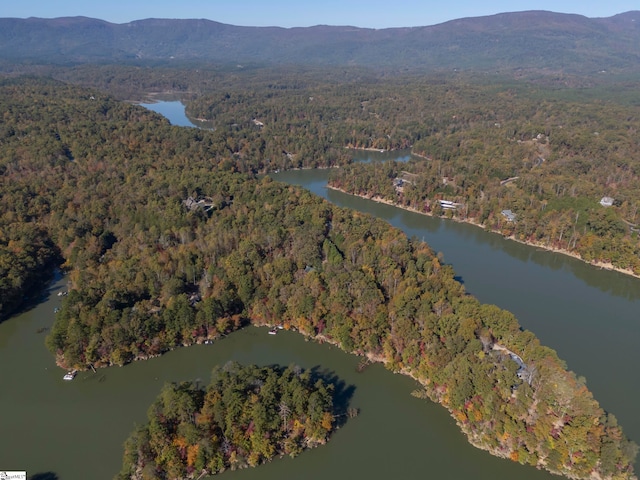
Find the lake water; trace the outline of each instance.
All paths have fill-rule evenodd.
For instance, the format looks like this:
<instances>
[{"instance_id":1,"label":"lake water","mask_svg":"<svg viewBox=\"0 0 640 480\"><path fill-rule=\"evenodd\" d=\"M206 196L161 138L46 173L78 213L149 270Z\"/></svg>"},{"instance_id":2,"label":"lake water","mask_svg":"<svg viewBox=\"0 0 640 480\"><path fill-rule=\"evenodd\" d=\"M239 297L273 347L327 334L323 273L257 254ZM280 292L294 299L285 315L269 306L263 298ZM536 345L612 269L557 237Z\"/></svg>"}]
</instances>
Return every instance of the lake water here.
<instances>
[{"instance_id":1,"label":"lake water","mask_svg":"<svg viewBox=\"0 0 640 480\"><path fill-rule=\"evenodd\" d=\"M142 103L139 105L148 109L159 113L169 119L172 125L187 127L193 127L209 129L213 126L211 122L201 121L187 117L184 106L180 101L174 100L166 100L152 103Z\"/></svg>"},{"instance_id":2,"label":"lake water","mask_svg":"<svg viewBox=\"0 0 640 480\"><path fill-rule=\"evenodd\" d=\"M386 371L377 364L358 374L354 371L359 360L331 347L304 341L301 336L287 331L271 337L266 329L250 327L212 345L179 349L161 357L119 368L80 373L73 382L66 382L44 345L44 334L36 331L51 325L59 297L55 294L66 287L61 277L43 295L40 304L0 325L0 374L3 387L0 391L0 469L29 471L29 475L53 473L45 479L110 479L119 470L123 442L136 423L145 422L145 412L165 381L194 380L208 381L212 366L232 360L262 364L298 364L306 368L317 367L335 374L354 389L351 405L360 409L360 416L349 421L328 443L293 460L286 458L255 469L224 473L224 478L271 480L282 479L421 478L482 479L552 479L550 474L494 457L470 446L444 408L409 395L416 385L412 380ZM605 408L615 414L631 438L640 442L640 417L636 407L640 393L640 378L634 369L640 364L640 320L638 316L640 280L589 266L572 258L521 245L469 225L427 217L326 189L327 170L302 170L272 175L277 180L303 186L337 204L375 215L443 252L445 261L452 264L468 291L484 302L496 304L515 313L522 325L536 333L543 343L556 349L571 369L587 378L590 389ZM390 153L355 152L356 157L370 161L387 160Z\"/></svg>"},{"instance_id":3,"label":"lake water","mask_svg":"<svg viewBox=\"0 0 640 480\"><path fill-rule=\"evenodd\" d=\"M418 386L409 378L392 374L379 365L368 366L362 374L355 372L359 359L330 346L305 341L299 334L284 331L275 336L269 335L266 328L249 327L213 344L178 349L161 357L119 368L101 369L98 373L82 372L70 383L61 379L64 372L55 366L53 357L43 347L44 334L37 331L52 324L53 310L61 302L56 293L67 288L62 277L46 291L38 305L0 325L0 357L3 385L0 395L3 414L0 418L0 465L7 470L27 470L30 475L42 474L41 479L110 479L119 471L123 443L135 424L145 422L145 413L165 382L188 380L208 381L212 368L231 360L262 365L295 363L305 368L317 368L330 375L337 375L353 393L350 405L360 409L360 414L337 432L327 445L305 453L296 459L279 459L259 468L226 473L224 478L271 480L292 479L337 479L367 478L377 480L421 478L428 472L437 478L473 479L519 478L528 480L553 478L546 473L493 457L470 446L446 411L438 405L411 397L410 392Z\"/></svg>"},{"instance_id":4,"label":"lake water","mask_svg":"<svg viewBox=\"0 0 640 480\"><path fill-rule=\"evenodd\" d=\"M374 215L401 229L409 236L426 241L435 251L443 253L445 262L452 264L459 279L468 291L485 303L495 304L514 313L523 327L534 332L544 345L554 348L567 363L569 369L586 378L591 391L605 409L615 414L628 436L640 444L640 417L637 406L640 395L640 378L636 370L640 362L640 319L638 315L640 304L640 280L617 272L599 269L567 256L542 250L505 239L501 236L471 225L422 215L325 188L329 172L325 170L284 171L272 177L280 181L302 186L338 205ZM376 157L375 153L359 154Z\"/></svg>"}]
</instances>

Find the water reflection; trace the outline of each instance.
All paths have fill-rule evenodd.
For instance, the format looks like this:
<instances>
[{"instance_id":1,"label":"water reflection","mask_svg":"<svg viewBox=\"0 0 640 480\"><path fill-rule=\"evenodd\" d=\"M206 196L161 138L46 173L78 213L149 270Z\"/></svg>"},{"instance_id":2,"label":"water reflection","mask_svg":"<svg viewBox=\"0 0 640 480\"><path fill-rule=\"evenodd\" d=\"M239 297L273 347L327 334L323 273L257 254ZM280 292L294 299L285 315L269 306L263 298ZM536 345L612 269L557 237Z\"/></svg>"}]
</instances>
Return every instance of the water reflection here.
<instances>
[{"instance_id":1,"label":"water reflection","mask_svg":"<svg viewBox=\"0 0 640 480\"><path fill-rule=\"evenodd\" d=\"M412 158L411 153L411 149L395 150L391 151L352 149L352 157L354 162L370 163L374 162L378 163L389 162L393 162L406 163Z\"/></svg>"},{"instance_id":2,"label":"water reflection","mask_svg":"<svg viewBox=\"0 0 640 480\"><path fill-rule=\"evenodd\" d=\"M587 285L612 295L633 301L640 300L640 279L614 271L603 270L569 256L535 247L528 246L505 238L498 234L487 231L480 227L445 219L435 218L403 210L387 205L356 197L334 190L326 188L326 179L324 175L315 177L307 183L298 173L295 178L279 175L275 179L301 185L337 205L353 208L376 216L405 231L408 235L426 241L434 250L444 252L445 259L453 264L457 271L465 267L458 262L451 261L456 255L452 249L461 242L468 246L485 246L496 253L505 254L525 264L532 263L556 271L568 271ZM311 177L306 171L304 176Z\"/></svg>"},{"instance_id":3,"label":"water reflection","mask_svg":"<svg viewBox=\"0 0 640 480\"><path fill-rule=\"evenodd\" d=\"M160 102L148 103L142 103L139 105L164 116L169 120L172 125L186 127L192 127L213 130L213 123L211 122L194 119L190 119L185 112L185 106L179 101L158 101Z\"/></svg>"}]
</instances>

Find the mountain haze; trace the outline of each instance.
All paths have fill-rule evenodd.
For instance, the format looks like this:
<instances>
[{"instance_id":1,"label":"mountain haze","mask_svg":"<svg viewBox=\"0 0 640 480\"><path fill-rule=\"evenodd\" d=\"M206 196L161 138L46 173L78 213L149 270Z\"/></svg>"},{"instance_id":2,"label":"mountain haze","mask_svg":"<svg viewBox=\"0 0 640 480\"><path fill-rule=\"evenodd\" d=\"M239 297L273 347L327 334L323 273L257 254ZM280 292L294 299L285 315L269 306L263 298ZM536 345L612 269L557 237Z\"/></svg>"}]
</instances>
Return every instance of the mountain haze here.
<instances>
[{"instance_id":1,"label":"mountain haze","mask_svg":"<svg viewBox=\"0 0 640 480\"><path fill-rule=\"evenodd\" d=\"M230 64L293 64L323 66L362 66L422 71L444 69L471 69L490 70L539 69L587 74L604 71L621 72L638 71L640 66L640 11L633 11L606 18L588 18L583 16L542 11L529 11L455 20L433 26L404 28L372 29L343 26L322 26L295 28L233 26L208 20L148 19L119 24L83 17L56 18L0 19L0 59L5 63L75 64L80 63L143 63L188 62Z\"/></svg>"}]
</instances>

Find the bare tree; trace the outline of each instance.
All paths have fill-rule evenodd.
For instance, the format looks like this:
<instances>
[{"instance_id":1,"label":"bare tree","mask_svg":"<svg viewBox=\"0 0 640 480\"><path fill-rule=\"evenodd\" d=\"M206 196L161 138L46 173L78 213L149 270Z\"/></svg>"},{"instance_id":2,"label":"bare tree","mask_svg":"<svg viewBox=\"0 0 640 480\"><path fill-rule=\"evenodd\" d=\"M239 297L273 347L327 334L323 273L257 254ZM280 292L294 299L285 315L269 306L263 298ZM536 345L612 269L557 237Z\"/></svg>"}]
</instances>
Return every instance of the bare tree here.
<instances>
[{"instance_id":1,"label":"bare tree","mask_svg":"<svg viewBox=\"0 0 640 480\"><path fill-rule=\"evenodd\" d=\"M279 413L283 420L283 430L287 430L287 419L291 412L290 409L287 404L283 401L282 401L279 406Z\"/></svg>"}]
</instances>

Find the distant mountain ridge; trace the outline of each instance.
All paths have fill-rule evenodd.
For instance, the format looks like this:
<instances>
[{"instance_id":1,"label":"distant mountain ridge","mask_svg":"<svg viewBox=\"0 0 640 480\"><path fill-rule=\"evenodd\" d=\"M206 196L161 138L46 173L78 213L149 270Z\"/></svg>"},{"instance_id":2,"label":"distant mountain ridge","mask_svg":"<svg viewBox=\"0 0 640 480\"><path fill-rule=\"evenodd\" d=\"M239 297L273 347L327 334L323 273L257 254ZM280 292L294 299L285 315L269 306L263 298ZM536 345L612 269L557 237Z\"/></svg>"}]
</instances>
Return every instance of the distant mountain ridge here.
<instances>
[{"instance_id":1,"label":"distant mountain ridge","mask_svg":"<svg viewBox=\"0 0 640 480\"><path fill-rule=\"evenodd\" d=\"M606 18L588 18L583 16L542 11L528 11L454 20L433 26L383 29L378 30L345 26L322 26L295 28L234 26L207 20L148 19L119 24L83 17L70 17L50 19L30 18L0 18L0 60L6 63L42 63L65 64L87 63L196 62L232 64L286 64L339 66L346 65L413 70L458 69L502 70L525 69L545 69L570 73L623 72L640 71L640 11L632 11Z\"/></svg>"}]
</instances>

